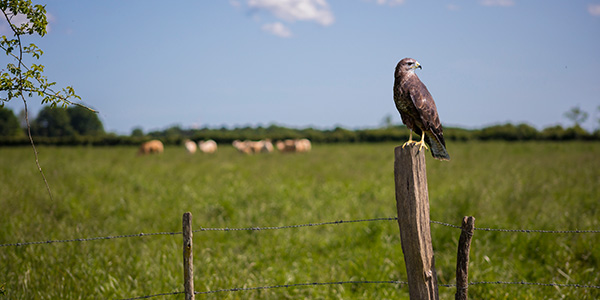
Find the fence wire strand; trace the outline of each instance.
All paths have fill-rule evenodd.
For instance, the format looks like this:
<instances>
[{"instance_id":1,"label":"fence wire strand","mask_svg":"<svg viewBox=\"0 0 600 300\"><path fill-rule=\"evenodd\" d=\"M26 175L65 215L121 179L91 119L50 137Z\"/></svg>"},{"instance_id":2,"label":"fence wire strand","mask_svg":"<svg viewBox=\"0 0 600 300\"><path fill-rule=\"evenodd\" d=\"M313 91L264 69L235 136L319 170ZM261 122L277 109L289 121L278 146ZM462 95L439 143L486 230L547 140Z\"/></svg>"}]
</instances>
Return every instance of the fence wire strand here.
<instances>
[{"instance_id":1,"label":"fence wire strand","mask_svg":"<svg viewBox=\"0 0 600 300\"><path fill-rule=\"evenodd\" d=\"M201 229L193 230L193 232L212 231L250 231L271 230L275 230L295 228L308 227L330 225L335 225L351 223L368 222L397 220L397 217L391 217L387 218L373 218L369 219L349 220L342 220L326 222L316 223L311 223L294 225L290 225L271 227L256 227L234 228L205 228L201 227Z\"/></svg>"},{"instance_id":2,"label":"fence wire strand","mask_svg":"<svg viewBox=\"0 0 600 300\"><path fill-rule=\"evenodd\" d=\"M213 231L250 231L273 230L297 228L330 225L335 225L364 222L387 221L397 221L398 217L384 217L378 218L352 220L342 220L326 222L279 226L261 227L256 226L254 227L228 228L200 228L192 232ZM41 241L0 244L0 247L19 246L47 244L92 241L139 237L165 235L181 235L183 232L158 232L156 233L143 233L124 235L120 235L99 237ZM475 230L494 232L540 233L567 234L596 233L600 233L600 230L549 230L515 229L478 228L476 226ZM456 225L432 220L430 223L441 225L453 228L461 229L461 227Z\"/></svg>"},{"instance_id":3,"label":"fence wire strand","mask_svg":"<svg viewBox=\"0 0 600 300\"><path fill-rule=\"evenodd\" d=\"M408 285L408 282L404 281L373 281L363 280L361 281L348 281L326 282L316 282L304 283L286 284L266 286L252 287L234 288L213 290L201 292L194 292L195 295L203 295L230 292L262 290L282 288L287 288L311 286L339 285L350 284L387 284ZM600 286L591 285L575 284L542 283L520 281L518 282L492 281L476 281L469 283L469 286L480 285L489 285L493 284L498 285L521 285L542 286L557 287L580 288L587 288L600 289ZM162 296L182 294L186 292L172 292L132 298L120 299L118 300L128 300L145 299ZM440 286L449 288L456 287L456 284L437 284Z\"/></svg>"},{"instance_id":4,"label":"fence wire strand","mask_svg":"<svg viewBox=\"0 0 600 300\"><path fill-rule=\"evenodd\" d=\"M600 286L593 285L575 284L569 284L547 283L528 282L522 281L515 282L497 281L481 281L479 282L470 282L468 286L475 285L495 284L498 285L526 285L543 286L560 287L581 288L585 288L600 289Z\"/></svg>"},{"instance_id":5,"label":"fence wire strand","mask_svg":"<svg viewBox=\"0 0 600 300\"><path fill-rule=\"evenodd\" d=\"M171 296L181 294L185 294L185 292L171 292L169 293L164 293L151 295L135 297L131 298L117 299L120 300L133 300L142 299L146 299L163 296Z\"/></svg>"},{"instance_id":6,"label":"fence wire strand","mask_svg":"<svg viewBox=\"0 0 600 300\"><path fill-rule=\"evenodd\" d=\"M289 288L307 286L316 286L333 285L356 284L392 284L407 285L409 282L397 281L340 281L336 282L319 282L303 283L287 284L267 286L254 287L242 288L236 288L215 290L202 292L194 292L195 295L199 295L219 293L224 292L250 291L283 288Z\"/></svg>"},{"instance_id":7,"label":"fence wire strand","mask_svg":"<svg viewBox=\"0 0 600 300\"><path fill-rule=\"evenodd\" d=\"M57 240L40 241L30 242L25 242L4 244L0 244L0 247L17 246L35 245L44 244L62 243L77 242L83 242L101 240L106 240L123 238L140 237L150 236L165 235L179 235L183 232L159 232L157 233L142 233L125 235L107 236L102 237L82 238L75 239Z\"/></svg>"},{"instance_id":8,"label":"fence wire strand","mask_svg":"<svg viewBox=\"0 0 600 300\"><path fill-rule=\"evenodd\" d=\"M335 225L351 223L368 222L383 221L398 220L394 217L388 218L377 218L353 220L342 220L327 222L302 224L296 225L289 225L274 227L258 227L232 228L203 228L192 231L193 232L210 231L247 231L272 230L296 228L329 225ZM53 240L29 242L24 242L0 244L0 247L33 245L58 243L81 242L127 238L163 235L182 235L181 231L177 232L142 233L125 235L107 236L101 237L83 238L59 240Z\"/></svg>"},{"instance_id":9,"label":"fence wire strand","mask_svg":"<svg viewBox=\"0 0 600 300\"><path fill-rule=\"evenodd\" d=\"M474 230L484 231L497 232L506 232L529 233L544 233L563 234L596 233L600 233L600 230L548 230L526 229L509 229L487 228L483 228L475 227ZM435 221L431 220L430 223L441 225L454 228L461 229L461 226L459 226L443 222Z\"/></svg>"},{"instance_id":10,"label":"fence wire strand","mask_svg":"<svg viewBox=\"0 0 600 300\"><path fill-rule=\"evenodd\" d=\"M253 287L232 288L226 289L213 290L201 292L195 291L194 294L197 295L206 295L211 294L228 292L249 291L262 290L282 288L288 288L308 286L318 286L333 285L356 284L392 284L407 285L409 282L399 281L371 281L364 280L360 281L348 281L326 282L317 282L303 283L287 284ZM182 294L186 292L174 292L172 293L166 293L122 299L118 300L127 300L146 299L161 296Z\"/></svg>"}]
</instances>

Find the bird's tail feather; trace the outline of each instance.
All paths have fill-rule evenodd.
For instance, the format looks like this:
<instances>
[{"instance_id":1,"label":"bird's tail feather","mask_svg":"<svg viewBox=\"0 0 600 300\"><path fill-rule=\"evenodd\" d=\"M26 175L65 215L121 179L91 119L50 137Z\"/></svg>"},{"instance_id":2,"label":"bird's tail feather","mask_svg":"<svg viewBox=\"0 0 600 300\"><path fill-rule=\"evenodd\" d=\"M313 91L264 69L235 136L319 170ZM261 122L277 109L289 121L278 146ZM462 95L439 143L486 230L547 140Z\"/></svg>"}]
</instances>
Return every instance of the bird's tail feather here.
<instances>
[{"instance_id":1,"label":"bird's tail feather","mask_svg":"<svg viewBox=\"0 0 600 300\"><path fill-rule=\"evenodd\" d=\"M434 134L430 132L426 132L425 141L428 146L429 146L433 157L439 160L446 161L450 160L450 157L445 147Z\"/></svg>"}]
</instances>

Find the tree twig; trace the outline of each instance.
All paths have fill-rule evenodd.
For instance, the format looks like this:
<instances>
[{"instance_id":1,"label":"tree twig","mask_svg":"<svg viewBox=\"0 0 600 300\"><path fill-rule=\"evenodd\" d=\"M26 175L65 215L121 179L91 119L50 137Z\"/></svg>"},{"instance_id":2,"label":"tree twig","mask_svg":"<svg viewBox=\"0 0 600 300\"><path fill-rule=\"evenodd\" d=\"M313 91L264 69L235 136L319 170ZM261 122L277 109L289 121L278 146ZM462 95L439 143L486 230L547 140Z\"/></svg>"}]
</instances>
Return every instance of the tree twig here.
<instances>
[{"instance_id":1,"label":"tree twig","mask_svg":"<svg viewBox=\"0 0 600 300\"><path fill-rule=\"evenodd\" d=\"M23 104L24 102L25 117L27 128L28 136L32 146L34 154L36 165L42 177L52 202L54 201L52 193L47 180L39 162L38 154L31 133L31 128L28 116L28 111L27 102L23 94L24 89L22 85L19 85L18 87ZM19 55L18 57L10 52L18 61L19 68L25 67L24 68L28 69L23 63L23 49L21 41L19 32L14 29L7 14L3 11L6 18L17 39L18 43ZM23 81L23 75L20 71L19 76L20 83ZM36 78L36 80L40 80Z\"/></svg>"},{"instance_id":2,"label":"tree twig","mask_svg":"<svg viewBox=\"0 0 600 300\"><path fill-rule=\"evenodd\" d=\"M26 100L23 95L21 95L22 101L23 99L25 113L25 117L27 128L28 136L34 152L35 160L36 165L42 177L49 195L52 202L54 202L53 196L47 180L39 162L38 154L32 137L30 124L28 116L28 109Z\"/></svg>"}]
</instances>

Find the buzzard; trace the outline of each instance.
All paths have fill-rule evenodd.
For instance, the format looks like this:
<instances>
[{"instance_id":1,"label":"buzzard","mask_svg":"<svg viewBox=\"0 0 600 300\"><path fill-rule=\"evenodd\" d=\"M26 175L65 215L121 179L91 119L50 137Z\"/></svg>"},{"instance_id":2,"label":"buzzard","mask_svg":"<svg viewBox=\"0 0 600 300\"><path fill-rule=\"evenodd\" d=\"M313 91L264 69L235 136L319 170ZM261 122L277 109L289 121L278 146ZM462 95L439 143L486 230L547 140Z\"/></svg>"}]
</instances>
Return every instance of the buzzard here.
<instances>
[{"instance_id":1,"label":"buzzard","mask_svg":"<svg viewBox=\"0 0 600 300\"><path fill-rule=\"evenodd\" d=\"M439 119L435 103L431 95L425 86L414 72L417 68L422 69L421 65L414 59L410 58L403 58L397 65L395 70L394 95L394 100L403 122L410 130L409 140L403 146L414 144L420 146L419 150L430 147L431 151L433 157L439 160L450 160L450 157L445 147L445 143L442 126ZM412 140L412 131L421 136L419 143Z\"/></svg>"}]
</instances>

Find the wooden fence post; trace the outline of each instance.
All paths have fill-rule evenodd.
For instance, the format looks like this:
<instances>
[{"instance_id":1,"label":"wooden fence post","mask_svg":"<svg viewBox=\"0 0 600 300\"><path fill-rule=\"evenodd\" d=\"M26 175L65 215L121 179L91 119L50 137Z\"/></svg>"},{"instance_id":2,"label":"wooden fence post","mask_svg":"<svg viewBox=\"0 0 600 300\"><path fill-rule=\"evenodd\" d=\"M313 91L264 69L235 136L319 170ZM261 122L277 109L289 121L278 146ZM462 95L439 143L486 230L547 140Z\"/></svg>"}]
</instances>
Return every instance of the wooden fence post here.
<instances>
[{"instance_id":1,"label":"wooden fence post","mask_svg":"<svg viewBox=\"0 0 600 300\"><path fill-rule=\"evenodd\" d=\"M396 197L397 208L402 247L407 273L410 299L417 299L438 300L439 296L430 228L430 218L425 158L424 150L420 151L417 146L410 145L404 148L400 146L395 148L395 159L394 166Z\"/></svg>"},{"instance_id":2,"label":"wooden fence post","mask_svg":"<svg viewBox=\"0 0 600 300\"><path fill-rule=\"evenodd\" d=\"M184 278L185 300L194 300L195 298L194 290L193 273L193 252L192 245L193 247L192 238L193 236L191 223L192 221L192 216L190 212L183 213L183 254L184 274Z\"/></svg>"},{"instance_id":3,"label":"wooden fence post","mask_svg":"<svg viewBox=\"0 0 600 300\"><path fill-rule=\"evenodd\" d=\"M463 218L461 227L462 229L458 245L456 277L457 285L457 290L455 296L455 300L468 300L468 269L471 240L473 235L475 218L471 216Z\"/></svg>"}]
</instances>

